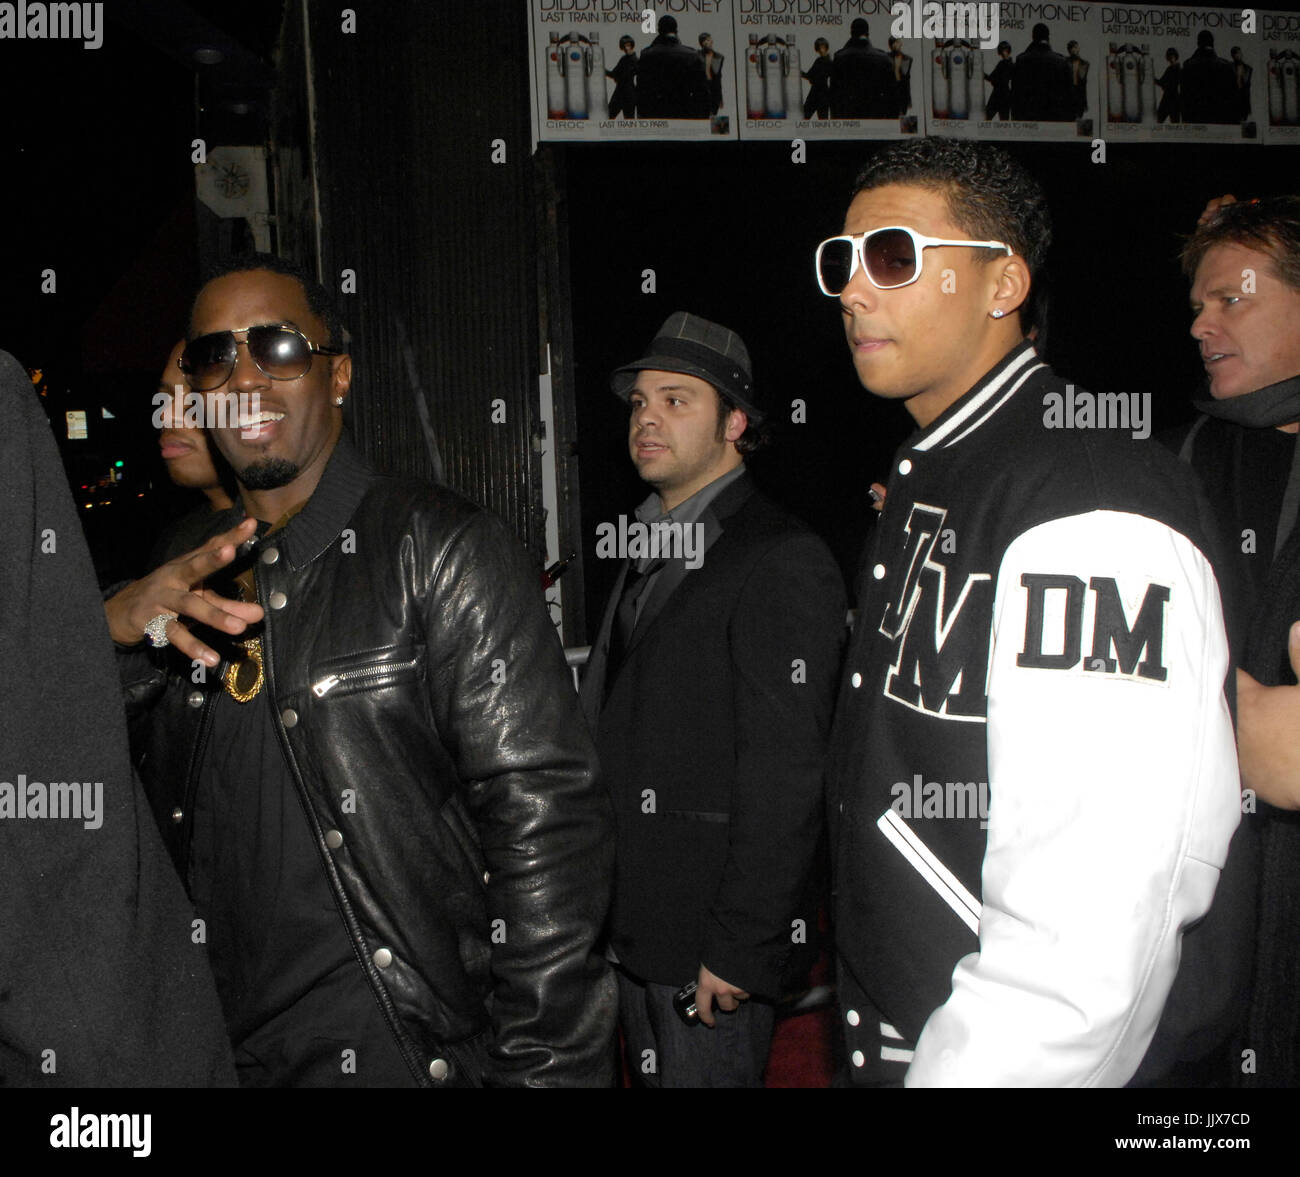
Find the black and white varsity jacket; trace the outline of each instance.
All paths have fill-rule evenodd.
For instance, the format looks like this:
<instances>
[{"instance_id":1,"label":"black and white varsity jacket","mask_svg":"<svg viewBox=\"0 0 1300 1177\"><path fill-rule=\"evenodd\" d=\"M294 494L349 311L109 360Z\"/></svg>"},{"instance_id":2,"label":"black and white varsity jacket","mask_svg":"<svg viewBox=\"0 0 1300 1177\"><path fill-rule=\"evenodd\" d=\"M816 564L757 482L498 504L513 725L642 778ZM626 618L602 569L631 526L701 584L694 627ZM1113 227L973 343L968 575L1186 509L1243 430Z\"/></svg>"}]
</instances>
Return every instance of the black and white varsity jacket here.
<instances>
[{"instance_id":1,"label":"black and white varsity jacket","mask_svg":"<svg viewBox=\"0 0 1300 1177\"><path fill-rule=\"evenodd\" d=\"M1225 690L1228 656L1207 511L1185 471L1159 446L1103 429L1054 428L1053 396L1080 398L1024 344L898 451L873 548L863 567L857 624L845 666L827 776L836 888L836 929L851 1069L879 1074L881 1058L907 1064L907 1086L1123 1085L1142 1062L1178 968L1182 929L1207 912L1241 810L1234 732Z\"/></svg>"}]
</instances>

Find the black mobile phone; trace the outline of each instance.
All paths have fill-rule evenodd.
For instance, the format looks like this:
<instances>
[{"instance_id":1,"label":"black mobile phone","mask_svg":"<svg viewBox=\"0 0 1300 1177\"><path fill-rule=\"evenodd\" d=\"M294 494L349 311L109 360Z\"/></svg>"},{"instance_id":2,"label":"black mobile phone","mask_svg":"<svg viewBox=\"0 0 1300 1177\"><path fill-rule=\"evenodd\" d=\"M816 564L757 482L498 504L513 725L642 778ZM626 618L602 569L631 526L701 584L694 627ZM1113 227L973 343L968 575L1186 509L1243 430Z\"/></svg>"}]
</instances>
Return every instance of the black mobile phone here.
<instances>
[{"instance_id":1,"label":"black mobile phone","mask_svg":"<svg viewBox=\"0 0 1300 1177\"><path fill-rule=\"evenodd\" d=\"M687 1025L699 1025L698 1013L694 995L697 989L697 981L690 981L679 990L673 997L673 1008Z\"/></svg>"}]
</instances>

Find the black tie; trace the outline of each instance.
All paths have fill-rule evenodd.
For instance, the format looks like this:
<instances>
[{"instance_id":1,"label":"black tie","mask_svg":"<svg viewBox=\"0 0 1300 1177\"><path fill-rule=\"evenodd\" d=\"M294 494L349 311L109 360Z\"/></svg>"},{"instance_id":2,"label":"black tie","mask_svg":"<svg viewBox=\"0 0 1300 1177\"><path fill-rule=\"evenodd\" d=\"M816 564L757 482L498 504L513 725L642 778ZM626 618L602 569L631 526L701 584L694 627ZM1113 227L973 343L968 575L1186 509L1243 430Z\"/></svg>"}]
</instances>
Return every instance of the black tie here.
<instances>
[{"instance_id":1,"label":"black tie","mask_svg":"<svg viewBox=\"0 0 1300 1177\"><path fill-rule=\"evenodd\" d=\"M632 639L636 623L638 602L648 586L649 580L664 567L666 560L653 560L643 571L638 571L633 565L629 565L611 629L605 675L604 692L606 699Z\"/></svg>"}]
</instances>

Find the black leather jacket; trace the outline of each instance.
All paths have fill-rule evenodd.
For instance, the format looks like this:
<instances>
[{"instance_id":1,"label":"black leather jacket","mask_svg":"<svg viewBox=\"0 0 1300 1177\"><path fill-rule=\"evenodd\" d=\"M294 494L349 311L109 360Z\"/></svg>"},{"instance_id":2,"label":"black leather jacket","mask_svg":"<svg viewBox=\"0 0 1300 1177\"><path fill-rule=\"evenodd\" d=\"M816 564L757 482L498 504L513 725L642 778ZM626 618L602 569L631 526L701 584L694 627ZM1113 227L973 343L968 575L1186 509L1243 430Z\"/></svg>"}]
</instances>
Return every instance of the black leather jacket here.
<instances>
[{"instance_id":1,"label":"black leather jacket","mask_svg":"<svg viewBox=\"0 0 1300 1177\"><path fill-rule=\"evenodd\" d=\"M561 648L527 559L498 518L442 487L374 474L343 438L309 503L281 531L261 541L256 571L258 599L265 609L266 679L279 738L353 947L413 1074L424 1085L612 1085L615 995L608 965L592 950L607 909L612 851L609 805ZM148 653L139 648L122 652L124 682L141 776L183 879L187 877L193 795L217 679L196 685L191 665L172 649ZM239 521L239 509L214 518L212 534Z\"/></svg>"}]
</instances>

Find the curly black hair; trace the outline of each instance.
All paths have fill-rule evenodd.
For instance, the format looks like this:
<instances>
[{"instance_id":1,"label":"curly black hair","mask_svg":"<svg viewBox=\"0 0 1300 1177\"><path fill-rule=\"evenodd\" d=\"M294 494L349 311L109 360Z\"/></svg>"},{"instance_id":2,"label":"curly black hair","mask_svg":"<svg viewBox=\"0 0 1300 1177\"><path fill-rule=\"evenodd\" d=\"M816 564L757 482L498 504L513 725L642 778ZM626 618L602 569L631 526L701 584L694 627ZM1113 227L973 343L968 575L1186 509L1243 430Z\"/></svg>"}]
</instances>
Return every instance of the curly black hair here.
<instances>
[{"instance_id":1,"label":"curly black hair","mask_svg":"<svg viewBox=\"0 0 1300 1177\"><path fill-rule=\"evenodd\" d=\"M321 342L324 346L347 350L346 331L329 292L309 274L307 270L291 260L267 253L249 252L219 259L205 269L200 286L200 291L212 282L229 274L260 270L265 270L292 278L302 286L309 310L326 326L327 338ZM191 306L189 334L193 336L193 313L198 294Z\"/></svg>"},{"instance_id":2,"label":"curly black hair","mask_svg":"<svg viewBox=\"0 0 1300 1177\"><path fill-rule=\"evenodd\" d=\"M1036 179L1004 151L988 143L941 137L929 137L889 144L869 160L855 178L851 199L862 192L892 184L912 185L937 191L945 196L952 222L973 239L1004 241L1028 263L1032 293L1020 310L1021 327L1027 332L1042 325L1046 316L1044 271L1052 234L1050 215L1043 190ZM996 250L979 250L976 255L981 262L1004 256Z\"/></svg>"},{"instance_id":3,"label":"curly black hair","mask_svg":"<svg viewBox=\"0 0 1300 1177\"><path fill-rule=\"evenodd\" d=\"M1193 278L1206 253L1215 246L1236 244L1271 256L1277 277L1292 289L1300 290L1300 196L1284 195L1221 205L1214 215L1187 238L1181 253L1183 272L1189 279Z\"/></svg>"}]
</instances>

